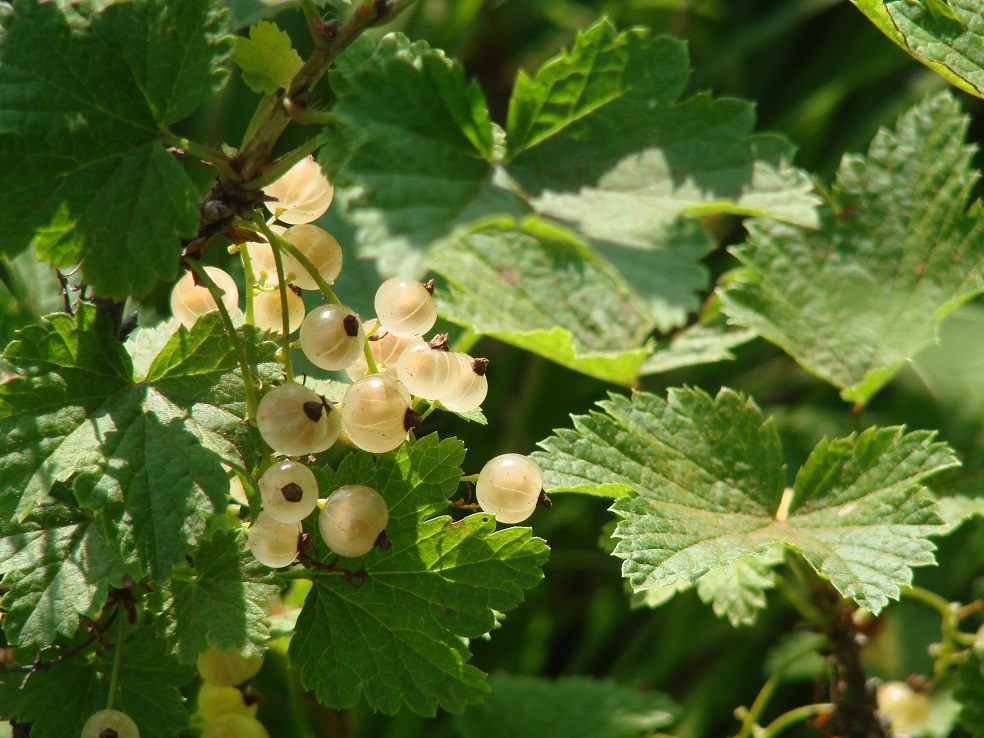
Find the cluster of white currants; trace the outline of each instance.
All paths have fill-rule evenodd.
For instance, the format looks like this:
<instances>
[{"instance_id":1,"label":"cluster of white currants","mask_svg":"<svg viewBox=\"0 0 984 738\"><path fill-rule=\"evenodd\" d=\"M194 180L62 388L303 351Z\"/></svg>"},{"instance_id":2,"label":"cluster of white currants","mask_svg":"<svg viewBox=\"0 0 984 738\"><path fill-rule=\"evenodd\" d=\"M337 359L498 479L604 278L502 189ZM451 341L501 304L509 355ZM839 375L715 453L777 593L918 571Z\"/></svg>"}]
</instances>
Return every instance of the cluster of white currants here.
<instances>
[{"instance_id":1,"label":"cluster of white currants","mask_svg":"<svg viewBox=\"0 0 984 738\"><path fill-rule=\"evenodd\" d=\"M317 163L310 158L301 161L265 190L267 208L283 225L268 225L268 241L251 243L243 260L249 286L246 317L263 329L284 331L283 307L287 305L287 334L299 331L299 347L311 364L328 371L346 371L352 381L338 407L303 385L290 382L270 388L257 406L256 423L264 441L278 458L257 479L263 508L248 530L249 547L258 560L274 568L292 564L302 544L301 521L321 505L320 532L332 551L347 558L365 555L378 543L385 545L389 510L381 494L363 484L337 488L322 502L316 477L298 458L326 451L343 435L353 446L373 454L395 450L422 418L414 406L420 399L461 414L477 409L486 398L488 360L450 351L445 333L426 341L423 336L435 326L438 312L430 284L397 277L384 281L373 299L377 317L364 323L353 310L334 301L306 313L300 291L320 289L331 299L336 299L330 287L341 273L343 258L337 239L311 222L323 214L332 201L333 189ZM489 462L478 476L477 495L479 505L502 522L517 523L530 515L541 496L542 480L539 468L526 457L508 453ZM202 314L218 308L210 292L187 275L175 286L171 301L173 314L188 327ZM223 293L222 302L229 311L238 307L239 295L232 277L213 266L205 270Z\"/></svg>"},{"instance_id":2,"label":"cluster of white currants","mask_svg":"<svg viewBox=\"0 0 984 738\"><path fill-rule=\"evenodd\" d=\"M246 657L234 651L228 652L219 650L214 645L198 656L197 665L202 682L198 695L198 704L195 721L202 723L201 738L271 738L268 730L256 717L258 705L254 702L248 702L243 691L237 687L251 679L258 673L264 661L263 657Z\"/></svg>"}]
</instances>

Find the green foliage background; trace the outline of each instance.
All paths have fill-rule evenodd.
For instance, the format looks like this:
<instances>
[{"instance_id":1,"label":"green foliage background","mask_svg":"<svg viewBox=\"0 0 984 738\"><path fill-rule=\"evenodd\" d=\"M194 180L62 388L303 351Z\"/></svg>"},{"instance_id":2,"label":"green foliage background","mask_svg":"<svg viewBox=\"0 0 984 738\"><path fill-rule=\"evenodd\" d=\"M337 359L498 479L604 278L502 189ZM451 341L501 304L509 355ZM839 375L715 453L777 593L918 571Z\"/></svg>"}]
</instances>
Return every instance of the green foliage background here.
<instances>
[{"instance_id":1,"label":"green foliage background","mask_svg":"<svg viewBox=\"0 0 984 738\"><path fill-rule=\"evenodd\" d=\"M756 130L783 133L797 148L796 165L830 182L844 153L865 151L879 126L891 126L902 112L948 83L891 43L851 4L842 0L444 0L424 0L401 17L395 27L456 57L484 91L494 121L505 126L508 100L518 69L530 71L573 41L576 32L606 14L619 29L640 24L687 40L693 72L684 96L707 90L756 102ZM549 677L593 676L667 694L680 705L673 733L680 738L728 735L735 731L734 707L750 703L768 672L764 657L799 618L781 598L765 590L769 605L754 624L736 628L705 605L691 588L657 609L634 609L608 538L616 521L607 500L566 494L549 511L537 510L529 524L552 547L542 583L525 593L526 602L507 616L491 642L472 641L473 665L486 672ZM734 360L646 376L640 387L663 397L667 388L694 384L713 396L724 385L751 396L775 422L789 475L802 466L821 438L840 438L873 425L937 430L965 464L963 471L935 484L935 490L979 496L984 468L984 307L977 298L952 314L942 326L942 341L922 350L863 409L853 410L833 387L805 371L777 347L760 339L736 348ZM429 429L464 440L466 474L497 453L531 451L556 428L570 426L569 414L585 414L615 386L486 337L473 352L492 359L491 392L483 408L489 426L464 423L443 414ZM421 718L405 710L393 717L371 713L364 701L346 712L331 711L304 697L296 676L286 672L284 658L273 652L255 684L266 698L259 715L274 736L403 738L483 735L476 720L495 720L494 709L454 717ZM926 646L939 636L935 613L905 601L883 614L865 651L872 674L890 679L932 670ZM914 581L948 598L966 602L983 593L984 525L975 518L938 544L938 568L918 568ZM57 307L56 287L25 258L0 263L0 338L5 345L16 328ZM257 100L236 72L227 90L174 130L211 144L223 136L238 141ZM714 278L740 265L724 248L745 238L738 218L714 215L709 224L719 242L704 261ZM811 672L783 683L770 710L778 712L814 700ZM374 277L372 264L348 259L345 290L358 310ZM968 142L984 142L983 101L955 92L971 121ZM309 40L301 15L288 11L276 17L305 57ZM144 300L145 315L166 314L167 288L161 287ZM200 184L211 175L204 167L189 166L189 174ZM348 286L358 281L361 269L367 286L363 296ZM625 711L659 710L658 705L622 705ZM344 222L335 233L343 244L352 242ZM282 150L301 142L287 135Z\"/></svg>"}]
</instances>

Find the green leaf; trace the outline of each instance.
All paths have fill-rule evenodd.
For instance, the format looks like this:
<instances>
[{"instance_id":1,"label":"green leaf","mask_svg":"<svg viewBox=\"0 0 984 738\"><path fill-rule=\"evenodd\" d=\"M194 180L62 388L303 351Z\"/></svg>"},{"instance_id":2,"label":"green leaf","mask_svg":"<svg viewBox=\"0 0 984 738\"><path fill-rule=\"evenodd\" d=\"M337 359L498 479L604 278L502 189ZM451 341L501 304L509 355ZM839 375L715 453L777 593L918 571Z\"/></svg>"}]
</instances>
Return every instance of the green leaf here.
<instances>
[{"instance_id":1,"label":"green leaf","mask_svg":"<svg viewBox=\"0 0 984 738\"><path fill-rule=\"evenodd\" d=\"M240 530L216 533L211 540L204 541L194 555L194 567L173 570L171 579L162 582L159 595L162 615L157 621L159 633L167 639L169 651L182 661L191 662L212 644L224 651L236 650L249 655L261 655L269 634L264 619L263 605L285 585L268 567L258 562L246 548L244 536Z\"/></svg>"},{"instance_id":2,"label":"green leaf","mask_svg":"<svg viewBox=\"0 0 984 738\"><path fill-rule=\"evenodd\" d=\"M530 79L521 75L509 108L509 172L533 197L536 211L577 225L587 237L643 246L678 214L702 215L716 212L766 216L807 226L815 225L817 200L806 175L790 165L794 149L778 136L752 133L755 123L753 105L737 100L699 96L679 102L689 74L687 56L683 42L668 38L650 39L646 31L636 28L618 35L606 20L579 35L570 51L550 61Z\"/></svg>"},{"instance_id":3,"label":"green leaf","mask_svg":"<svg viewBox=\"0 0 984 738\"><path fill-rule=\"evenodd\" d=\"M287 8L295 7L300 4L298 0L226 0L230 13L230 26L234 29L238 29L252 25L265 18L270 17ZM336 11L347 7L351 4L351 0L315 0L315 4L319 6L326 6Z\"/></svg>"},{"instance_id":4,"label":"green leaf","mask_svg":"<svg viewBox=\"0 0 984 738\"><path fill-rule=\"evenodd\" d=\"M668 341L659 345L653 355L646 359L639 373L645 375L656 374L696 365L731 360L735 358L731 350L754 339L756 335L753 331L732 326L721 320L706 324L699 323L677 333Z\"/></svg>"},{"instance_id":5,"label":"green leaf","mask_svg":"<svg viewBox=\"0 0 984 738\"><path fill-rule=\"evenodd\" d=\"M636 392L630 398L614 395L599 404L604 413L575 417L575 430L561 430L541 444L546 451L532 455L544 470L545 486L584 491L610 495L622 493L611 508L622 518L614 536L621 539L614 554L624 559L623 572L636 591L684 579L693 582L710 570L725 567L746 554L764 554L773 544L782 543L798 552L845 596L876 613L912 579L911 567L932 564L934 546L927 538L941 526L933 501L921 484L929 475L959 464L947 445L932 442L933 434L921 431L905 434L901 428L871 428L843 439L821 441L797 475L788 508L782 509L785 480L780 444L772 425L750 400L730 390L722 390L715 399L697 389L673 389L665 401L649 393Z\"/></svg>"},{"instance_id":6,"label":"green leaf","mask_svg":"<svg viewBox=\"0 0 984 738\"><path fill-rule=\"evenodd\" d=\"M683 93L689 72L685 42L667 37L650 38L647 30L638 28L619 33L608 19L604 19L585 30L579 32L570 50L566 50L540 67L531 78L523 69L518 74L511 98L507 121L509 160L607 104L629 93L644 82L648 89L660 90L660 102L670 102Z\"/></svg>"},{"instance_id":7,"label":"green leaf","mask_svg":"<svg viewBox=\"0 0 984 738\"><path fill-rule=\"evenodd\" d=\"M962 90L978 97L984 97L984 23L984 4L979 0L891 0L851 0L887 36L916 59Z\"/></svg>"},{"instance_id":8,"label":"green leaf","mask_svg":"<svg viewBox=\"0 0 984 738\"><path fill-rule=\"evenodd\" d=\"M969 166L976 148L963 143L968 121L947 92L927 99L902 116L894 131L880 130L866 157L845 156L817 231L763 221L751 225L748 242L734 251L746 269L721 291L726 313L733 321L750 328L790 353L805 368L842 389L842 397L863 406L916 351L934 340L938 323L954 308L984 290L984 257L979 246L984 236L984 225L977 202L968 209L970 194L980 175Z\"/></svg>"},{"instance_id":9,"label":"green leaf","mask_svg":"<svg viewBox=\"0 0 984 738\"><path fill-rule=\"evenodd\" d=\"M215 93L226 81L224 61L228 51L223 14L217 0L151 0L113 4L101 11L87 4L66 6L22 0L4 7L0 45L0 209L22 215L0 222L0 242L7 253L17 253L32 245L40 258L60 267L83 263L84 280L101 296L120 300L149 292L157 279L174 279L181 253L180 237L192 237L197 230L199 193L174 157L159 144L161 133L170 125L188 116L202 100Z\"/></svg>"},{"instance_id":10,"label":"green leaf","mask_svg":"<svg viewBox=\"0 0 984 738\"><path fill-rule=\"evenodd\" d=\"M268 95L276 93L278 89L287 87L295 75L303 65L303 61L299 54L293 49L289 35L272 22L263 21L249 29L249 38L237 37L235 41L234 61L242 69L244 82L255 92Z\"/></svg>"},{"instance_id":11,"label":"green leaf","mask_svg":"<svg viewBox=\"0 0 984 738\"><path fill-rule=\"evenodd\" d=\"M538 354L577 371L620 384L631 384L649 350L644 345L652 326L631 291L611 271L609 266L568 234L526 223L527 232L489 228L448 243L436 256L432 267L447 280L444 288L439 290L437 300L442 316L477 333L490 336Z\"/></svg>"},{"instance_id":12,"label":"green leaf","mask_svg":"<svg viewBox=\"0 0 984 738\"><path fill-rule=\"evenodd\" d=\"M338 140L322 149L322 161L330 175L356 182L366 189L361 208L352 216L359 226L362 254L369 256L387 255L405 273L421 271L421 250L478 218L501 212L519 212L525 209L514 196L493 184L493 136L484 96L476 82L466 82L462 68L423 42L412 43L399 33L383 37L374 56L356 68L332 74L331 81L339 100L332 110L343 124L333 128Z\"/></svg>"},{"instance_id":13,"label":"green leaf","mask_svg":"<svg viewBox=\"0 0 984 738\"><path fill-rule=\"evenodd\" d=\"M979 738L984 735L984 702L979 698L984 688L984 657L978 648L974 648L969 652L965 661L959 665L957 675L959 681L953 693L953 697L960 706L958 717L959 724L974 738Z\"/></svg>"},{"instance_id":14,"label":"green leaf","mask_svg":"<svg viewBox=\"0 0 984 738\"><path fill-rule=\"evenodd\" d=\"M483 704L471 707L462 715L454 719L455 732L462 738L512 738L516 736L536 736L540 738L635 738L643 734L648 735L672 722L679 708L667 697L659 693L644 692L621 685L613 681L576 676L550 680L542 678L496 673L490 677L491 695Z\"/></svg>"},{"instance_id":15,"label":"green leaf","mask_svg":"<svg viewBox=\"0 0 984 738\"><path fill-rule=\"evenodd\" d=\"M493 517L476 513L455 521L441 513L458 487L465 448L456 438L442 441L431 435L376 457L360 453L347 455L335 473L325 467L324 491L346 484L363 483L379 491L389 503L390 518L386 533L393 545L386 553L376 549L358 560L342 559L338 564L353 572L364 566L369 576L358 588L336 571L313 569L314 582L297 622L289 653L292 663L301 669L303 683L326 705L340 708L353 706L362 694L371 709L393 714L404 704L418 714L434 715L438 707L458 713L468 704L480 701L487 690L482 672L466 663L470 655L464 639L480 637L495 626L495 612L506 612L522 601L522 590L537 584L548 551L543 541L532 537L529 528L512 527L497 531ZM337 557L325 549L320 561L326 564ZM308 527L315 537L317 523L309 519Z\"/></svg>"},{"instance_id":16,"label":"green leaf","mask_svg":"<svg viewBox=\"0 0 984 738\"><path fill-rule=\"evenodd\" d=\"M84 508L103 512L119 527L125 552L134 551L145 572L161 578L203 533L205 513L226 507L229 482L219 460L239 457L230 440L243 444L242 384L227 336L220 329L217 314L201 318L190 332L181 327L156 358L144 383L132 383L130 358L115 337L108 320L92 306L82 305L75 317L59 313L48 317L42 325L25 328L3 357L24 375L0 385L0 515L23 520L57 482L72 480L74 493ZM268 360L275 348L252 326L238 329L252 363Z\"/></svg>"},{"instance_id":17,"label":"green leaf","mask_svg":"<svg viewBox=\"0 0 984 738\"><path fill-rule=\"evenodd\" d=\"M80 735L85 722L91 714L106 707L114 653L109 650L90 657L79 655L66 659L46 670L34 672L25 682L17 707L16 716L19 722L33 722L31 738L63 738ZM118 682L119 688L116 700L116 708L129 714L137 724L142 738L171 738L188 725L188 714L178 687L191 680L193 670L181 666L167 653L162 642L154 638L151 627L144 627L130 632L126 643ZM12 678L23 682L23 675L4 675L4 680Z\"/></svg>"},{"instance_id":18,"label":"green leaf","mask_svg":"<svg viewBox=\"0 0 984 738\"><path fill-rule=\"evenodd\" d=\"M52 268L48 265L37 260L33 254L25 252L11 259L0 255L0 345L4 346L15 338L16 330L28 324L35 322L43 315L62 309L64 302L60 285Z\"/></svg>"},{"instance_id":19,"label":"green leaf","mask_svg":"<svg viewBox=\"0 0 984 738\"><path fill-rule=\"evenodd\" d=\"M74 509L54 499L38 508L25 523L0 522L0 574L4 575L2 584L6 591L0 604L4 612L3 625L8 641L21 647L42 646L55 643L59 635L72 637L78 628L80 615L94 616L106 602L109 586L121 587L124 569L120 553L107 542L97 520L88 512Z\"/></svg>"}]
</instances>

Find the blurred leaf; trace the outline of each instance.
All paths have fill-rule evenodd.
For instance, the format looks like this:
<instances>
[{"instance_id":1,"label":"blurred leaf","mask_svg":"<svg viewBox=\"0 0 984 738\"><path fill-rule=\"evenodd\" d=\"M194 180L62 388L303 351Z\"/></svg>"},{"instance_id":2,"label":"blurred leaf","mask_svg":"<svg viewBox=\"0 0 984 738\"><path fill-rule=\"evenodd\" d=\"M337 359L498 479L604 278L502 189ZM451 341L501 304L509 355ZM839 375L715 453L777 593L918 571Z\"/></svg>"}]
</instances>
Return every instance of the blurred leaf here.
<instances>
[{"instance_id":1,"label":"blurred leaf","mask_svg":"<svg viewBox=\"0 0 984 738\"><path fill-rule=\"evenodd\" d=\"M967 659L957 668L958 684L953 693L953 697L960 705L960 710L958 714L958 723L974 738L979 738L984 735L984 700L980 699L984 691L984 659L979 648L974 647L968 654Z\"/></svg>"},{"instance_id":2,"label":"blurred leaf","mask_svg":"<svg viewBox=\"0 0 984 738\"><path fill-rule=\"evenodd\" d=\"M934 546L927 538L941 525L932 500L921 483L926 477L959 463L945 444L932 443L933 434L925 432L904 433L900 428L871 428L847 438L820 442L797 476L789 510L779 510L785 484L780 445L774 429L750 400L726 388L714 399L697 389L672 389L666 402L652 394L637 392L630 398L614 395L598 404L606 413L575 417L575 430L561 430L540 444L546 451L532 455L544 471L546 489L559 486L575 491L598 485L596 494L634 492L616 499L612 509L622 517L614 536L621 539L614 554L624 559L623 572L635 590L673 583L679 578L693 582L712 569L724 568L743 555L766 552L774 543L783 543L801 554L821 576L828 578L841 594L877 614L912 579L911 567L932 564Z\"/></svg>"},{"instance_id":3,"label":"blurred leaf","mask_svg":"<svg viewBox=\"0 0 984 738\"><path fill-rule=\"evenodd\" d=\"M231 28L235 30L252 25L265 18L271 17L283 10L300 6L299 0L224 0L229 9ZM314 0L317 6L327 7L337 12L351 5L351 0Z\"/></svg>"},{"instance_id":4,"label":"blurred leaf","mask_svg":"<svg viewBox=\"0 0 984 738\"><path fill-rule=\"evenodd\" d=\"M303 67L303 61L297 52L293 49L289 35L272 22L263 21L249 29L249 38L235 37L234 58L237 65L241 68L244 82L255 92L267 95L275 94L279 88L287 88L294 76Z\"/></svg>"},{"instance_id":5,"label":"blurred leaf","mask_svg":"<svg viewBox=\"0 0 984 738\"><path fill-rule=\"evenodd\" d=\"M544 228L530 222L524 224L528 232L490 228L449 242L435 257L433 268L447 280L436 297L442 316L481 335L489 335L586 374L620 384L632 383L648 351L643 345L652 326L640 312L635 297L586 246L562 231Z\"/></svg>"},{"instance_id":6,"label":"blurred leaf","mask_svg":"<svg viewBox=\"0 0 984 738\"><path fill-rule=\"evenodd\" d=\"M51 266L38 260L33 253L25 252L13 258L0 257L0 344L5 345L15 338L16 329L37 321L41 316L63 309L64 299L61 294L61 287Z\"/></svg>"},{"instance_id":7,"label":"blurred leaf","mask_svg":"<svg viewBox=\"0 0 984 738\"><path fill-rule=\"evenodd\" d=\"M16 254L32 246L39 257L61 268L81 263L85 280L100 296L119 300L148 293L158 279L174 280L181 252L181 237L192 237L197 231L199 193L179 163L160 143L161 132L192 113L199 103L222 87L226 79L225 61L228 51L224 14L217 0L151 0L113 4L101 12L85 3L60 9L59 4L22 0L0 7L4 32L0 43L0 208L21 216L0 220L0 242L7 253Z\"/></svg>"},{"instance_id":8,"label":"blurred leaf","mask_svg":"<svg viewBox=\"0 0 984 738\"><path fill-rule=\"evenodd\" d=\"M453 722L459 738L515 738L519 736L534 736L542 738L636 738L671 724L678 707L663 694L637 691L612 681L573 676L554 680L525 676L496 673L488 679L493 692L483 704L471 707Z\"/></svg>"},{"instance_id":9,"label":"blurred leaf","mask_svg":"<svg viewBox=\"0 0 984 738\"><path fill-rule=\"evenodd\" d=\"M749 241L734 251L746 268L720 292L730 319L750 328L790 353L803 367L842 389L842 396L862 407L915 352L935 339L937 325L954 308L982 291L984 221L975 202L966 213L969 196L980 175L969 166L976 148L962 143L968 122L951 95L945 93L925 100L901 117L894 131L880 130L866 157L845 156L818 231L760 220L749 227Z\"/></svg>"},{"instance_id":10,"label":"blurred leaf","mask_svg":"<svg viewBox=\"0 0 984 738\"><path fill-rule=\"evenodd\" d=\"M984 97L984 2L977 0L851 0L887 36L916 59L962 90L978 97Z\"/></svg>"},{"instance_id":11,"label":"blurred leaf","mask_svg":"<svg viewBox=\"0 0 984 738\"><path fill-rule=\"evenodd\" d=\"M770 677L781 672L786 679L815 680L827 662L824 653L828 646L828 638L822 634L811 632L795 632L784 635L768 653L765 664L765 671Z\"/></svg>"}]
</instances>

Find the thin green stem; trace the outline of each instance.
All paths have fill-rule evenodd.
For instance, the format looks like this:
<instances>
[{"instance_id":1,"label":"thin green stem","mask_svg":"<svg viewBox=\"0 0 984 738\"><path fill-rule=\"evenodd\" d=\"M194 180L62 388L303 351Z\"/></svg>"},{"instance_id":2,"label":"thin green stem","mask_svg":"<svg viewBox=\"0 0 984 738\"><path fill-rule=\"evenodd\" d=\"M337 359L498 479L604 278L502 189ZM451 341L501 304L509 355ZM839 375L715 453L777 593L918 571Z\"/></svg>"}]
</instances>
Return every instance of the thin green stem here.
<instances>
[{"instance_id":1,"label":"thin green stem","mask_svg":"<svg viewBox=\"0 0 984 738\"><path fill-rule=\"evenodd\" d=\"M816 716L828 714L834 712L836 708L834 704L828 703L816 703L795 708L781 715L768 724L756 738L771 738L787 728Z\"/></svg>"},{"instance_id":2,"label":"thin green stem","mask_svg":"<svg viewBox=\"0 0 984 738\"><path fill-rule=\"evenodd\" d=\"M375 374L380 372L374 356L371 351L368 336L367 336L364 342L363 351L367 364L367 374Z\"/></svg>"},{"instance_id":3,"label":"thin green stem","mask_svg":"<svg viewBox=\"0 0 984 738\"><path fill-rule=\"evenodd\" d=\"M327 137L325 133L321 133L286 154L268 167L258 176L243 185L243 190L259 190L271 184L280 178L296 164L311 154L326 143Z\"/></svg>"},{"instance_id":4,"label":"thin green stem","mask_svg":"<svg viewBox=\"0 0 984 738\"><path fill-rule=\"evenodd\" d=\"M901 595L921 602L936 610L941 618L941 628L942 642L936 656L934 667L934 675L938 678L943 675L956 652L962 636L967 634L960 633L959 626L959 606L946 600L941 596L929 590L916 586L901 587Z\"/></svg>"},{"instance_id":5,"label":"thin green stem","mask_svg":"<svg viewBox=\"0 0 984 738\"><path fill-rule=\"evenodd\" d=\"M322 47L326 45L324 35L321 31L324 24L322 17L313 0L301 0L301 8L305 18L306 24L314 41L317 46Z\"/></svg>"},{"instance_id":6,"label":"thin green stem","mask_svg":"<svg viewBox=\"0 0 984 738\"><path fill-rule=\"evenodd\" d=\"M461 482L469 482L474 483L478 481L479 474L474 474L470 475L464 475L458 480Z\"/></svg>"},{"instance_id":7,"label":"thin green stem","mask_svg":"<svg viewBox=\"0 0 984 738\"><path fill-rule=\"evenodd\" d=\"M236 354L243 380L246 399L246 420L251 421L255 418L257 403L256 394L253 379L245 349L233 324L228 311L221 299L224 293L215 283L208 274L203 265L194 258L187 261L189 267L195 274L203 285L207 287L215 301L228 336Z\"/></svg>"},{"instance_id":8,"label":"thin green stem","mask_svg":"<svg viewBox=\"0 0 984 738\"><path fill-rule=\"evenodd\" d=\"M422 413L420 420L422 421L426 419L435 410L439 408L443 408L443 405L437 400L433 400L427 410Z\"/></svg>"},{"instance_id":9,"label":"thin green stem","mask_svg":"<svg viewBox=\"0 0 984 738\"><path fill-rule=\"evenodd\" d=\"M280 250L276 245L272 248L278 279L278 288L282 313L282 328L283 340L281 349L287 382L294 383L294 377L290 344L289 309L287 293L288 287L286 280Z\"/></svg>"},{"instance_id":10,"label":"thin green stem","mask_svg":"<svg viewBox=\"0 0 984 738\"><path fill-rule=\"evenodd\" d=\"M212 165L224 176L233 181L240 181L240 175L229 164L229 159L223 154L203 144L176 135L166 130L162 136L162 141L166 144L180 150Z\"/></svg>"},{"instance_id":11,"label":"thin green stem","mask_svg":"<svg viewBox=\"0 0 984 738\"><path fill-rule=\"evenodd\" d=\"M114 709L115 702L122 662L122 657L125 645L125 636L127 620L126 616L117 616L117 634L115 645L114 658L109 687L109 694L107 702L107 709L110 710Z\"/></svg>"},{"instance_id":12,"label":"thin green stem","mask_svg":"<svg viewBox=\"0 0 984 738\"><path fill-rule=\"evenodd\" d=\"M741 728L736 738L748 738L752 735L754 727L758 724L758 720L772 696L781 679L782 672L780 671L772 675L765 683L756 697L751 707L745 714L743 719Z\"/></svg>"},{"instance_id":13,"label":"thin green stem","mask_svg":"<svg viewBox=\"0 0 984 738\"><path fill-rule=\"evenodd\" d=\"M286 580L295 580L310 579L312 578L310 570L306 567L301 565L295 567L277 572L277 577Z\"/></svg>"},{"instance_id":14,"label":"thin green stem","mask_svg":"<svg viewBox=\"0 0 984 738\"><path fill-rule=\"evenodd\" d=\"M785 598L797 611L802 616L808 621L821 626L826 627L828 620L819 608L818 608L781 574L776 577L776 584L781 593Z\"/></svg>"},{"instance_id":15,"label":"thin green stem","mask_svg":"<svg viewBox=\"0 0 984 738\"><path fill-rule=\"evenodd\" d=\"M305 255L291 243L272 230L259 214L254 214L254 223L257 227L275 247L274 252L281 248L298 261L318 285L326 301L335 304L343 304L334 292L330 283L327 282L317 269Z\"/></svg>"},{"instance_id":16,"label":"thin green stem","mask_svg":"<svg viewBox=\"0 0 984 738\"><path fill-rule=\"evenodd\" d=\"M240 244L239 251L243 265L246 284L246 299L245 322L252 325L254 324L254 303L256 279L252 268L251 257L249 256L247 244Z\"/></svg>"}]
</instances>

